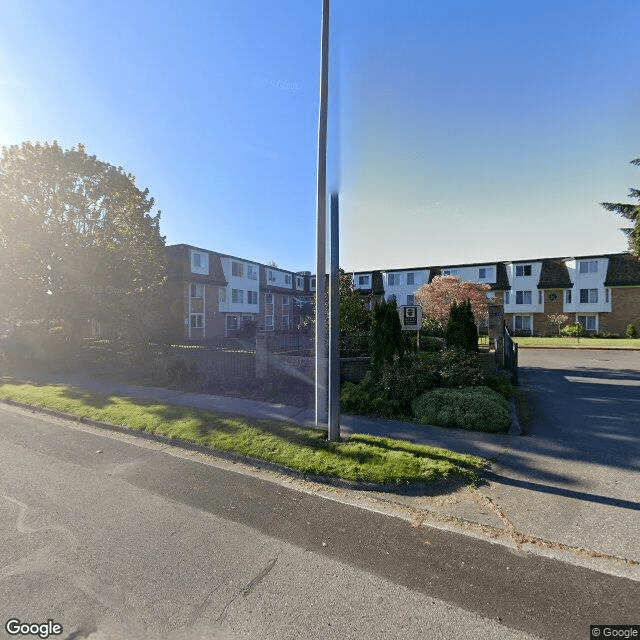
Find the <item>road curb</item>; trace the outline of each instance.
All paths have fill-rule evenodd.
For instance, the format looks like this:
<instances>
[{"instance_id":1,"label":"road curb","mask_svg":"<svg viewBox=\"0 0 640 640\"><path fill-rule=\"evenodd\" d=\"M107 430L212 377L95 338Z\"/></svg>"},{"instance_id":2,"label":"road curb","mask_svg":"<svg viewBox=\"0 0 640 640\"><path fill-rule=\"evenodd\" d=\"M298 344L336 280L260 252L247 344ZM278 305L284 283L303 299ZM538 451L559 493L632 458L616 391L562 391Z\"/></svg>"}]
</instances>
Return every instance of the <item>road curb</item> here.
<instances>
[{"instance_id":1,"label":"road curb","mask_svg":"<svg viewBox=\"0 0 640 640\"><path fill-rule=\"evenodd\" d=\"M0 402L30 411L38 412L55 417L113 432L130 435L157 442L173 447L196 452L236 463L246 464L255 468L269 471L290 477L348 490L361 491L371 491L387 493L401 493L407 491L413 491L425 487L430 487L431 483L421 482L401 485L389 484L385 485L366 482L360 482L311 474L306 474L274 462L254 458L240 454L220 450L197 443L173 438L160 434L130 428L126 426L93 419L39 405L34 405L14 400L10 398L0 398Z\"/></svg>"}]
</instances>

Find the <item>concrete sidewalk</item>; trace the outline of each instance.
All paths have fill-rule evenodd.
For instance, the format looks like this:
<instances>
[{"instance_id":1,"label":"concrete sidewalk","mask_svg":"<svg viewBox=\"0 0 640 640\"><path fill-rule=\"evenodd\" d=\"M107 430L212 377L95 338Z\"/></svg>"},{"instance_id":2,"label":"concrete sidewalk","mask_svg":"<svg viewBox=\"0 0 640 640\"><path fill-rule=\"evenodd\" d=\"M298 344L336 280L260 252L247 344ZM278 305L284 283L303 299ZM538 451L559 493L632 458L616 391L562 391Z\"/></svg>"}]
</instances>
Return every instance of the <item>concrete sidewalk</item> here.
<instances>
[{"instance_id":1,"label":"concrete sidewalk","mask_svg":"<svg viewBox=\"0 0 640 640\"><path fill-rule=\"evenodd\" d=\"M488 434L343 414L341 418L341 434L364 433L396 438L490 458L493 462L491 469L484 474L484 482L476 489L465 488L443 496L407 495L337 489L306 482L305 487L339 500L409 517L414 524L464 531L470 535L487 538L525 552L542 554L601 571L640 580L640 502L615 494L621 471L593 462L563 461L562 446L551 438L541 438L503 434ZM126 397L154 399L176 405L199 408L262 419L276 419L315 427L313 411L272 403L166 389L122 384L85 376L63 375L16 375L15 378L50 384L63 384ZM608 494L602 491L604 485L614 489ZM598 487L598 493L590 491L588 487Z\"/></svg>"}]
</instances>

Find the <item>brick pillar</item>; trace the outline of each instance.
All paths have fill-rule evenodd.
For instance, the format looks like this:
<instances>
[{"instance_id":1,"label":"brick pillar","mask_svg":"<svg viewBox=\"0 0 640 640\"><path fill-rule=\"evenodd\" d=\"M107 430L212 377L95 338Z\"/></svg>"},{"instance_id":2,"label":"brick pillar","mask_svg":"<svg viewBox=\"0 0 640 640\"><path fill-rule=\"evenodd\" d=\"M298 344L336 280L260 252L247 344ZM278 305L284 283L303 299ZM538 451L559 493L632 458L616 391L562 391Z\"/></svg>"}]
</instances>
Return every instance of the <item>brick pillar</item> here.
<instances>
[{"instance_id":1,"label":"brick pillar","mask_svg":"<svg viewBox=\"0 0 640 640\"><path fill-rule=\"evenodd\" d=\"M501 305L489 305L489 327L488 332L490 344L495 350L496 365L500 367L504 367L504 335L503 331L504 319L504 307Z\"/></svg>"}]
</instances>

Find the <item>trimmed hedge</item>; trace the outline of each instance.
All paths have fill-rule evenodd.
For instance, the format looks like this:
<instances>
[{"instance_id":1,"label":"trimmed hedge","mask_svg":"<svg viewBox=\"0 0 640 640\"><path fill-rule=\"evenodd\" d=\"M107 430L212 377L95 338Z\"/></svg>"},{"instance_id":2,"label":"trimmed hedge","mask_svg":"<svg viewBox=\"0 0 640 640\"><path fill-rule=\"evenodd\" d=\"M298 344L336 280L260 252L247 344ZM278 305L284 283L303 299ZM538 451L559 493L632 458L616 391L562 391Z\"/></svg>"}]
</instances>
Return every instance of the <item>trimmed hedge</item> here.
<instances>
[{"instance_id":1,"label":"trimmed hedge","mask_svg":"<svg viewBox=\"0 0 640 640\"><path fill-rule=\"evenodd\" d=\"M488 432L499 432L508 430L510 423L509 405L504 397L486 386L459 389L435 389L423 394L412 403L413 414L419 423L449 427L460 427L464 429Z\"/></svg>"}]
</instances>

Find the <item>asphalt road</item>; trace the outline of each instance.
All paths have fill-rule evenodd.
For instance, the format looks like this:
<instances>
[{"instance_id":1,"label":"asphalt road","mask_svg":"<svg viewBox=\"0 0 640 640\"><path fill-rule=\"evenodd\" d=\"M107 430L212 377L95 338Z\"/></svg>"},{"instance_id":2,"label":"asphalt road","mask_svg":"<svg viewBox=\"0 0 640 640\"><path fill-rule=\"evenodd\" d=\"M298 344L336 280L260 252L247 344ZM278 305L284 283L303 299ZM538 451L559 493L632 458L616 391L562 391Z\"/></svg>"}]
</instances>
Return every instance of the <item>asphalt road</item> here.
<instances>
[{"instance_id":1,"label":"asphalt road","mask_svg":"<svg viewBox=\"0 0 640 640\"><path fill-rule=\"evenodd\" d=\"M640 352L620 351L521 349L519 355L521 388L527 393L532 415L524 437L511 442L493 467L490 485L481 489L503 512L517 530L524 534L582 549L601 552L640 563Z\"/></svg>"},{"instance_id":2,"label":"asphalt road","mask_svg":"<svg viewBox=\"0 0 640 640\"><path fill-rule=\"evenodd\" d=\"M432 528L319 496L234 465L133 436L104 434L93 428L0 405L0 595L2 623L11 618L32 622L52 619L64 626L63 638L341 638L408 638L588 639L590 623L638 624L640 583L460 534Z\"/></svg>"}]
</instances>

